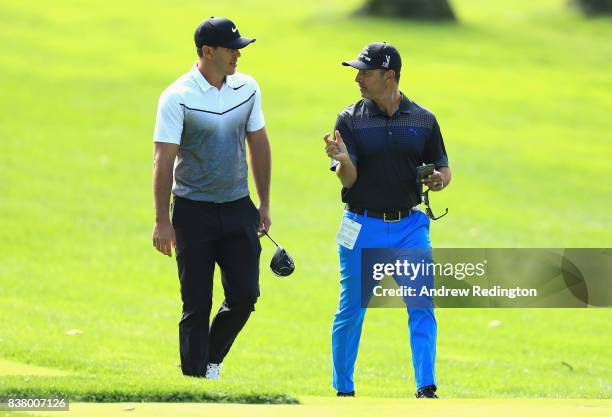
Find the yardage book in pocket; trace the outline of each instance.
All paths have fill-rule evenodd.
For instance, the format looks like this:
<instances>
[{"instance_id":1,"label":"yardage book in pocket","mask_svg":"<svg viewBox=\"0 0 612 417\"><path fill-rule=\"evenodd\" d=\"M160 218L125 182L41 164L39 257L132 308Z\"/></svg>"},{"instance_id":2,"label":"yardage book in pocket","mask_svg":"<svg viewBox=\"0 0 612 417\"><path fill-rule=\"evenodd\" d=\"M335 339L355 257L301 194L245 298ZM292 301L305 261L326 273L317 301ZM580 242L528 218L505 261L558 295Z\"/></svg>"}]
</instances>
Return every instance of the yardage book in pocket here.
<instances>
[{"instance_id":1,"label":"yardage book in pocket","mask_svg":"<svg viewBox=\"0 0 612 417\"><path fill-rule=\"evenodd\" d=\"M358 237L362 225L346 217L343 217L341 225L337 235L336 240L338 244L352 250Z\"/></svg>"}]
</instances>

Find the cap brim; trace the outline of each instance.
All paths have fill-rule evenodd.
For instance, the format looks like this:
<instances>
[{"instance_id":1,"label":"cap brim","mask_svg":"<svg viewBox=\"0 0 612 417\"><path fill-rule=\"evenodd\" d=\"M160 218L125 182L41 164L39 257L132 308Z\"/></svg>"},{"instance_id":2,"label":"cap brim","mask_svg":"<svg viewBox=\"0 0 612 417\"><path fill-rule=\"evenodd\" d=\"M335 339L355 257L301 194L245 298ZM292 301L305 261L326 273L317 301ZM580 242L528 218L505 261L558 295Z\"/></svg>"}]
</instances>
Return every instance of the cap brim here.
<instances>
[{"instance_id":1,"label":"cap brim","mask_svg":"<svg viewBox=\"0 0 612 417\"><path fill-rule=\"evenodd\" d=\"M357 69L364 70L373 69L377 69L377 67L373 65L370 65L359 60L352 60L350 61L341 62L343 66L349 66Z\"/></svg>"},{"instance_id":2,"label":"cap brim","mask_svg":"<svg viewBox=\"0 0 612 417\"><path fill-rule=\"evenodd\" d=\"M226 44L222 45L224 47L230 49L241 49L252 43L256 41L256 39L252 38L239 37Z\"/></svg>"}]
</instances>

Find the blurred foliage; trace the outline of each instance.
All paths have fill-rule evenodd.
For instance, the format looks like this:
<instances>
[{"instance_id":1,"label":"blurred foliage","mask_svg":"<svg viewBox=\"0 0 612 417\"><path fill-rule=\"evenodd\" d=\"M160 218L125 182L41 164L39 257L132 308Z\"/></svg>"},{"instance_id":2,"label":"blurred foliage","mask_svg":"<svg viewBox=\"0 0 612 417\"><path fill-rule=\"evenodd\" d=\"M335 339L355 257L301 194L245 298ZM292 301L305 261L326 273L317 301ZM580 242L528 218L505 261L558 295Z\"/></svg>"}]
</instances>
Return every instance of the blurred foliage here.
<instances>
[{"instance_id":1,"label":"blurred foliage","mask_svg":"<svg viewBox=\"0 0 612 417\"><path fill-rule=\"evenodd\" d=\"M368 0L361 11L363 14L416 19L419 20L457 20L448 0Z\"/></svg>"},{"instance_id":2,"label":"blurred foliage","mask_svg":"<svg viewBox=\"0 0 612 417\"><path fill-rule=\"evenodd\" d=\"M593 16L596 15L612 15L612 0L573 0L574 3L578 5L581 10L587 15Z\"/></svg>"}]
</instances>

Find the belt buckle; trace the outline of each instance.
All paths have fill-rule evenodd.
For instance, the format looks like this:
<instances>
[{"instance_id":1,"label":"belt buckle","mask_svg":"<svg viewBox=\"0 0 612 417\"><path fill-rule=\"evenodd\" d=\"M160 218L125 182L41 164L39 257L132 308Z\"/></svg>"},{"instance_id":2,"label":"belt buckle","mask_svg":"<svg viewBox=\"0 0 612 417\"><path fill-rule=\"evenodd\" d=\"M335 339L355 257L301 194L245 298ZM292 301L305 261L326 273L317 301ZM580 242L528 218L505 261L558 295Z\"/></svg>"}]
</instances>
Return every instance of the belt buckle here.
<instances>
[{"instance_id":1,"label":"belt buckle","mask_svg":"<svg viewBox=\"0 0 612 417\"><path fill-rule=\"evenodd\" d=\"M398 211L394 212L397 214L397 219L388 219L387 217L387 213L385 212L383 212L383 218L384 222L399 222L401 219L401 213Z\"/></svg>"}]
</instances>

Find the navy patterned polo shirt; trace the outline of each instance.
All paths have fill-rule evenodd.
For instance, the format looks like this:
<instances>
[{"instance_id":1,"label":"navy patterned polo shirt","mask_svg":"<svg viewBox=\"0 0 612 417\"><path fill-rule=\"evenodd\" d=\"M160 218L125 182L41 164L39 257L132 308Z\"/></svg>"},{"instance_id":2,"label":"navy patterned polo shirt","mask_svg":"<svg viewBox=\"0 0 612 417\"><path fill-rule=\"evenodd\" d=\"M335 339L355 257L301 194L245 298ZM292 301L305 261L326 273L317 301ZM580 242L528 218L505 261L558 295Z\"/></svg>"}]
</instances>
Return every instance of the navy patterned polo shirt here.
<instances>
[{"instance_id":1,"label":"navy patterned polo shirt","mask_svg":"<svg viewBox=\"0 0 612 417\"><path fill-rule=\"evenodd\" d=\"M439 125L433 113L402 95L400 106L395 114L389 118L371 99L363 99L345 109L338 115L335 127L341 134L352 162L357 167L357 180L350 189L342 188L342 201L354 207L379 211L401 210L408 209L421 203L422 187L417 180L417 166L424 164L435 164L436 169L448 166L448 159ZM334 171L339 162L332 159L330 169Z\"/></svg>"}]
</instances>

